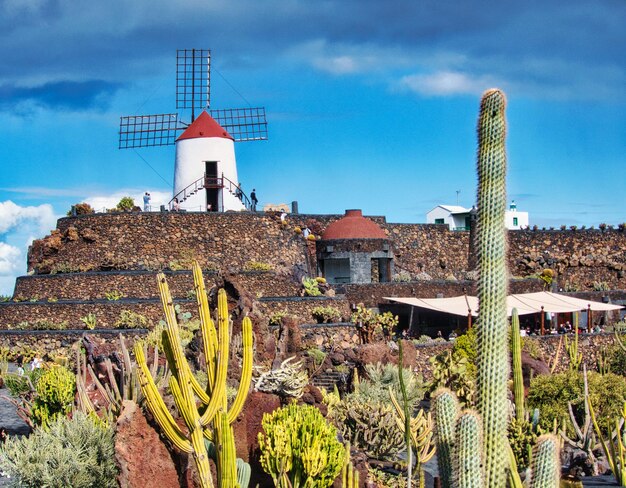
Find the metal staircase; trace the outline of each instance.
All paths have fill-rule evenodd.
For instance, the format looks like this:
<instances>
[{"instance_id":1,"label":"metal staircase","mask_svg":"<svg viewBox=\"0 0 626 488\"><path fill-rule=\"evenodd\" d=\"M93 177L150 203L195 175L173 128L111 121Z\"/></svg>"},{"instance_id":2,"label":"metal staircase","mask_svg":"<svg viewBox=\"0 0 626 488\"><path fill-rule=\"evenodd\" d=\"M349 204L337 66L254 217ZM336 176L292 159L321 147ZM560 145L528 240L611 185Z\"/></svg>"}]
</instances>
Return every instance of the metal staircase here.
<instances>
[{"instance_id":1,"label":"metal staircase","mask_svg":"<svg viewBox=\"0 0 626 488\"><path fill-rule=\"evenodd\" d=\"M220 177L209 177L205 175L192 183L176 194L168 203L168 207L172 209L175 199L180 203L185 201L190 197L202 190L211 189L223 189L238 197L244 205L246 209L251 210L252 206L251 202L247 195L243 192L239 186L223 175ZM221 207L218 211L224 211Z\"/></svg>"}]
</instances>

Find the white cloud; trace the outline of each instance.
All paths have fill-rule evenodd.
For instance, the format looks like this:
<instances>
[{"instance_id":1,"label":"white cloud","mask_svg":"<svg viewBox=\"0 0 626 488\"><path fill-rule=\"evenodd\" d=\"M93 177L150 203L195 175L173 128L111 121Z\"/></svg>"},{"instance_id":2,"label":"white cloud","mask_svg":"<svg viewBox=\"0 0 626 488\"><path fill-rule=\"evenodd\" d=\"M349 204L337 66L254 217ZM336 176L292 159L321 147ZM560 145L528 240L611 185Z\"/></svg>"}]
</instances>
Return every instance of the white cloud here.
<instances>
[{"instance_id":1,"label":"white cloud","mask_svg":"<svg viewBox=\"0 0 626 488\"><path fill-rule=\"evenodd\" d=\"M22 252L16 247L0 242L0 276L9 276L13 275L18 271L22 264Z\"/></svg>"},{"instance_id":2,"label":"white cloud","mask_svg":"<svg viewBox=\"0 0 626 488\"><path fill-rule=\"evenodd\" d=\"M465 73L450 71L440 71L429 74L416 74L404 76L398 81L397 86L401 89L409 90L422 95L431 96L444 96L464 94L479 94L489 87L496 85L493 79L487 76L471 76Z\"/></svg>"},{"instance_id":3,"label":"white cloud","mask_svg":"<svg viewBox=\"0 0 626 488\"><path fill-rule=\"evenodd\" d=\"M388 68L403 67L410 65L411 61L403 51L397 49L365 44L353 44L329 43L325 40L319 39L297 45L288 51L287 57L298 59L304 59L316 69L335 75L340 75L377 72L381 72Z\"/></svg>"},{"instance_id":4,"label":"white cloud","mask_svg":"<svg viewBox=\"0 0 626 488\"><path fill-rule=\"evenodd\" d=\"M16 204L9 200L0 203L0 235L5 234L9 231L25 224L35 224L37 227L37 232L43 234L48 232L54 227L57 218L54 213L52 206L47 204L23 207Z\"/></svg>"}]
</instances>

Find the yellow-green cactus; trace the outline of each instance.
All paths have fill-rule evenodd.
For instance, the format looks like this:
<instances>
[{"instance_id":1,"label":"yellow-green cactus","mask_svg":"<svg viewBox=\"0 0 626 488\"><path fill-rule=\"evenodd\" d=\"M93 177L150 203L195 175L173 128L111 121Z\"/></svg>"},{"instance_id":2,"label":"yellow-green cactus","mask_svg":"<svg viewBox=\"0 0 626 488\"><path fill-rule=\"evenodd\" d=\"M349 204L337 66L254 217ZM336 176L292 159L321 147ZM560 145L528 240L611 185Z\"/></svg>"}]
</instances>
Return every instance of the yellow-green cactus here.
<instances>
[{"instance_id":1,"label":"yellow-green cactus","mask_svg":"<svg viewBox=\"0 0 626 488\"><path fill-rule=\"evenodd\" d=\"M244 318L242 325L243 351L243 364L238 392L231 406L227 406L226 385L229 351L229 319L226 293L221 289L218 294L218 319L217 330L211 318L201 270L197 262L193 264L194 287L198 305L204 349L204 356L207 367L208 384L205 391L192 374L181 344L176 314L165 276L160 272L157 278L167 325L163 340L164 348L172 374L169 385L175 402L189 433L183 432L168 410L147 366L142 346L136 343L134 350L139 368L138 372L142 389L149 409L165 434L178 449L193 455L198 471L201 487L206 488L214 486L211 473L205 439L213 441L217 447L216 465L218 476L218 487L223 488L242 488L237 479L237 469L232 424L241 411L251 383L253 355L252 342L252 324L248 318Z\"/></svg>"},{"instance_id":2,"label":"yellow-green cactus","mask_svg":"<svg viewBox=\"0 0 626 488\"><path fill-rule=\"evenodd\" d=\"M513 384L515 408L516 418L520 421L524 420L525 416L524 399L524 391L521 356L521 341L519 319L517 309L513 309L511 323L511 345L513 376Z\"/></svg>"},{"instance_id":3,"label":"yellow-green cactus","mask_svg":"<svg viewBox=\"0 0 626 488\"><path fill-rule=\"evenodd\" d=\"M306 405L300 406L293 402L287 406L270 413L264 414L262 422L263 430L258 437L261 450L261 463L264 469L272 478L277 488L322 488L331 486L333 482L340 472L344 463L345 449L337 439L336 428L326 421L317 408Z\"/></svg>"},{"instance_id":4,"label":"yellow-green cactus","mask_svg":"<svg viewBox=\"0 0 626 488\"><path fill-rule=\"evenodd\" d=\"M66 415L71 412L73 405L76 387L75 375L65 367L56 365L42 373L35 385L36 396L32 406L32 417L36 424L46 427L50 421L54 421L59 415Z\"/></svg>"}]
</instances>

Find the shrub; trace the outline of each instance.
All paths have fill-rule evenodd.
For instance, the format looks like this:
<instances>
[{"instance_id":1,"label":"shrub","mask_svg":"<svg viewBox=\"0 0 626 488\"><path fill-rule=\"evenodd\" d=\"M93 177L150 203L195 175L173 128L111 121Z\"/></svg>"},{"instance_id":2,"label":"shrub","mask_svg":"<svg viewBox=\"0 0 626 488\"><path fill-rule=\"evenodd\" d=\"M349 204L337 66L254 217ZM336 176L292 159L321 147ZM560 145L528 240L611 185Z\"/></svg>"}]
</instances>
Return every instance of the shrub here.
<instances>
[{"instance_id":1,"label":"shrub","mask_svg":"<svg viewBox=\"0 0 626 488\"><path fill-rule=\"evenodd\" d=\"M127 196L121 198L121 199L116 206L116 210L121 211L131 210L135 207L134 201L131 197Z\"/></svg>"},{"instance_id":2,"label":"shrub","mask_svg":"<svg viewBox=\"0 0 626 488\"><path fill-rule=\"evenodd\" d=\"M322 294L319 288L319 284L315 278L302 277L302 283L304 288L304 292L306 296L321 296Z\"/></svg>"},{"instance_id":3,"label":"shrub","mask_svg":"<svg viewBox=\"0 0 626 488\"><path fill-rule=\"evenodd\" d=\"M341 314L339 310L334 307L330 306L325 307L323 306L319 306L314 308L311 312L312 316L321 323L328 323L332 322L337 321L341 318Z\"/></svg>"},{"instance_id":4,"label":"shrub","mask_svg":"<svg viewBox=\"0 0 626 488\"><path fill-rule=\"evenodd\" d=\"M390 363L385 364L377 363L375 364L368 364L365 366L367 378L363 380L355 387L355 391L350 396L365 402L386 404L390 402L389 387L398 399L402 398L402 393L400 388L398 366ZM424 397L424 387L422 378L416 375L408 368L403 368L403 377L406 389L408 402L413 409Z\"/></svg>"},{"instance_id":5,"label":"shrub","mask_svg":"<svg viewBox=\"0 0 626 488\"><path fill-rule=\"evenodd\" d=\"M433 340L430 336L423 334L413 341L415 345L416 344L427 344L433 342Z\"/></svg>"},{"instance_id":6,"label":"shrub","mask_svg":"<svg viewBox=\"0 0 626 488\"><path fill-rule=\"evenodd\" d=\"M36 395L32 408L32 417L34 422L45 427L52 421L56 420L57 417L66 415L72 410L76 386L75 379L75 375L66 368L62 366L53 366L42 374L36 383L35 390Z\"/></svg>"},{"instance_id":7,"label":"shrub","mask_svg":"<svg viewBox=\"0 0 626 488\"><path fill-rule=\"evenodd\" d=\"M269 325L276 326L278 326L282 323L282 319L286 316L287 316L287 312L285 311L279 311L272 313L269 318Z\"/></svg>"},{"instance_id":8,"label":"shrub","mask_svg":"<svg viewBox=\"0 0 626 488\"><path fill-rule=\"evenodd\" d=\"M9 438L0 449L0 468L18 480L19 486L31 488L45 487L54 488L112 488L117 486L117 468L115 463L113 431L78 411L72 419L61 417L51 423L47 429L36 429L29 437Z\"/></svg>"},{"instance_id":9,"label":"shrub","mask_svg":"<svg viewBox=\"0 0 626 488\"><path fill-rule=\"evenodd\" d=\"M429 392L432 393L442 386L451 389L457 396L460 402L465 406L470 406L474 404L475 390L475 374L476 370L475 366L470 365L468 358L460 354L453 354L452 351L444 351L438 355L429 359L433 368L433 379L429 386Z\"/></svg>"},{"instance_id":10,"label":"shrub","mask_svg":"<svg viewBox=\"0 0 626 488\"><path fill-rule=\"evenodd\" d=\"M81 203L77 203L73 205L74 209L75 209L76 215L84 215L91 214L95 213L94 209L92 208L90 204L83 202ZM71 209L67 212L66 216L71 216L72 214L72 209Z\"/></svg>"},{"instance_id":11,"label":"shrub","mask_svg":"<svg viewBox=\"0 0 626 488\"><path fill-rule=\"evenodd\" d=\"M622 376L626 376L626 352L621 347L617 346L613 346L607 350L609 358L610 371L614 373Z\"/></svg>"},{"instance_id":12,"label":"shrub","mask_svg":"<svg viewBox=\"0 0 626 488\"><path fill-rule=\"evenodd\" d=\"M8 326L9 329L18 330L63 330L67 329L68 321L54 322L47 319L40 319L33 322L24 321L17 324Z\"/></svg>"},{"instance_id":13,"label":"shrub","mask_svg":"<svg viewBox=\"0 0 626 488\"><path fill-rule=\"evenodd\" d=\"M539 424L544 429L551 430L554 420L560 423L562 419L568 417L568 402L570 402L579 425L583 425L584 417L583 379L582 373L574 371L568 371L562 373L550 375L540 375L532 379L527 400L529 411L538 408L540 412ZM621 412L626 395L626 381L623 377L610 373L604 375L594 372L588 372L589 396L600 426L604 430L613 425L614 419L618 417ZM567 429L572 429L571 424Z\"/></svg>"},{"instance_id":14,"label":"shrub","mask_svg":"<svg viewBox=\"0 0 626 488\"><path fill-rule=\"evenodd\" d=\"M275 486L282 488L301 486L312 488L330 487L340 471L344 463L345 449L337 439L337 432L335 427L328 423L317 408L307 405L298 406L294 401L287 406L265 414L262 421L263 431L258 436L261 453L261 464L264 470L273 477Z\"/></svg>"},{"instance_id":15,"label":"shrub","mask_svg":"<svg viewBox=\"0 0 626 488\"><path fill-rule=\"evenodd\" d=\"M411 280L411 274L406 271L401 271L394 274L393 279L394 282L410 282Z\"/></svg>"},{"instance_id":16,"label":"shrub","mask_svg":"<svg viewBox=\"0 0 626 488\"><path fill-rule=\"evenodd\" d=\"M120 292L117 290L113 290L111 291L105 292L105 298L109 301L117 301L124 297L124 294Z\"/></svg>"},{"instance_id":17,"label":"shrub","mask_svg":"<svg viewBox=\"0 0 626 488\"><path fill-rule=\"evenodd\" d=\"M467 358L468 362L468 367L474 371L475 371L475 366L477 355L477 340L475 328L472 328L456 338L452 350L453 354Z\"/></svg>"},{"instance_id":18,"label":"shrub","mask_svg":"<svg viewBox=\"0 0 626 488\"><path fill-rule=\"evenodd\" d=\"M404 437L398 425L395 417L396 413L389 400L384 403L363 401L360 397L350 396L336 406L333 412L333 420L338 427L343 438L375 459L393 458L405 448Z\"/></svg>"},{"instance_id":19,"label":"shrub","mask_svg":"<svg viewBox=\"0 0 626 488\"><path fill-rule=\"evenodd\" d=\"M244 266L244 271L269 271L273 270L273 266L272 265L268 263L251 260L247 262L246 262Z\"/></svg>"},{"instance_id":20,"label":"shrub","mask_svg":"<svg viewBox=\"0 0 626 488\"><path fill-rule=\"evenodd\" d=\"M81 317L80 319L85 325L88 330L92 330L95 329L97 321L96 316L96 315L92 313L88 313L87 316Z\"/></svg>"},{"instance_id":21,"label":"shrub","mask_svg":"<svg viewBox=\"0 0 626 488\"><path fill-rule=\"evenodd\" d=\"M127 310L122 310L119 319L114 323L115 328L124 329L147 328L148 323L148 319L143 315L136 312L131 311Z\"/></svg>"}]
</instances>

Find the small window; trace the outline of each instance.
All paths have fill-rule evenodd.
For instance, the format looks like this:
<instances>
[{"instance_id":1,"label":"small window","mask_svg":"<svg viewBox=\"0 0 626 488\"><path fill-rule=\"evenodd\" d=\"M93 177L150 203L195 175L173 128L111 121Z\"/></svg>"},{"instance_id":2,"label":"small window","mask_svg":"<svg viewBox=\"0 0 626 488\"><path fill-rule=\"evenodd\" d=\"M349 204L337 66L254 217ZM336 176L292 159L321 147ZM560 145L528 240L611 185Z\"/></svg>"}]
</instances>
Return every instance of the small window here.
<instances>
[{"instance_id":1,"label":"small window","mask_svg":"<svg viewBox=\"0 0 626 488\"><path fill-rule=\"evenodd\" d=\"M513 226L517 227L518 225L518 219L517 217L513 217Z\"/></svg>"},{"instance_id":2,"label":"small window","mask_svg":"<svg viewBox=\"0 0 626 488\"><path fill-rule=\"evenodd\" d=\"M442 218L437 218L434 223L437 224L444 224L444 219Z\"/></svg>"}]
</instances>

